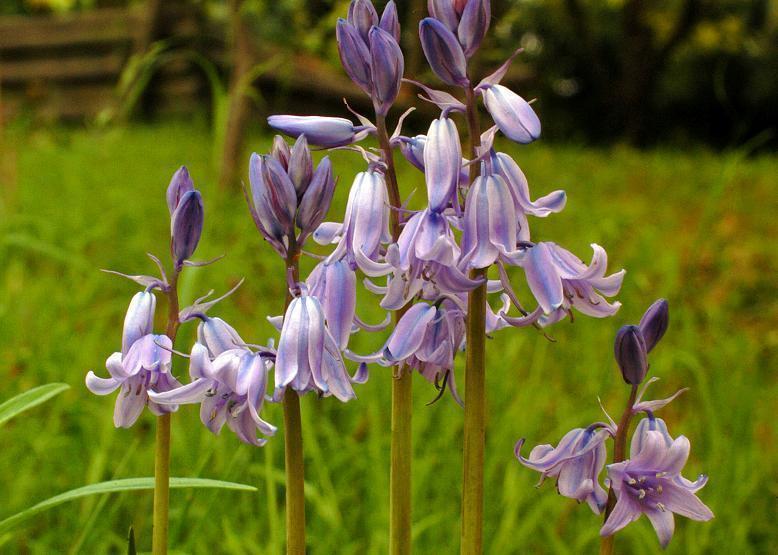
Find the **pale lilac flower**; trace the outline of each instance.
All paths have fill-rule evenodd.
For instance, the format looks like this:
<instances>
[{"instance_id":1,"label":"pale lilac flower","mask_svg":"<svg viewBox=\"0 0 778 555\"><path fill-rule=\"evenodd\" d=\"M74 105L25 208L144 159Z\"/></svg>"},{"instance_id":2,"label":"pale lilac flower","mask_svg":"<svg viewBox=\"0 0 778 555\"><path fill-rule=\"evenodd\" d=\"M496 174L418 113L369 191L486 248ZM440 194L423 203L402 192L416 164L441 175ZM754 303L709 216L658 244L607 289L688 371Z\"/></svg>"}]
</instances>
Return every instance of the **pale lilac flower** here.
<instances>
[{"instance_id":1,"label":"pale lilac flower","mask_svg":"<svg viewBox=\"0 0 778 555\"><path fill-rule=\"evenodd\" d=\"M509 186L514 202L514 206L517 214L521 213L538 217L545 217L552 213L559 213L566 205L566 193L562 190L554 191L533 201L530 198L528 182L524 174L516 162L506 153L492 151L491 158L493 171L502 177Z\"/></svg>"},{"instance_id":2,"label":"pale lilac flower","mask_svg":"<svg viewBox=\"0 0 778 555\"><path fill-rule=\"evenodd\" d=\"M425 176L429 201L429 210L436 212L441 212L456 200L456 188L459 182L462 168L462 151L458 131L454 121L446 117L442 117L432 121L423 148L423 155Z\"/></svg>"},{"instance_id":3,"label":"pale lilac flower","mask_svg":"<svg viewBox=\"0 0 778 555\"><path fill-rule=\"evenodd\" d=\"M223 352L241 347L245 345L245 343L236 330L230 325L222 319L217 317L208 317L203 315L197 329L197 342L207 348L210 358L215 358Z\"/></svg>"},{"instance_id":4,"label":"pale lilac flower","mask_svg":"<svg viewBox=\"0 0 778 555\"><path fill-rule=\"evenodd\" d=\"M354 270L344 259L331 262L322 261L315 267L306 280L309 294L319 300L325 319L328 328L340 350L346 349L355 320L356 298L356 275Z\"/></svg>"},{"instance_id":5,"label":"pale lilac flower","mask_svg":"<svg viewBox=\"0 0 778 555\"><path fill-rule=\"evenodd\" d=\"M334 117L282 115L268 116L269 125L285 134L296 138L302 134L306 135L307 141L311 144L327 148L332 148L347 145L361 140L374 131L376 127L363 125L355 126L349 119Z\"/></svg>"},{"instance_id":6,"label":"pale lilac flower","mask_svg":"<svg viewBox=\"0 0 778 555\"><path fill-rule=\"evenodd\" d=\"M469 80L467 76L467 62L462 48L456 36L442 23L438 20L433 18L425 18L420 22L419 31L422 47L428 62L433 71L442 81L453 86L469 86Z\"/></svg>"},{"instance_id":7,"label":"pale lilac flower","mask_svg":"<svg viewBox=\"0 0 778 555\"><path fill-rule=\"evenodd\" d=\"M151 400L162 405L174 405L200 402L200 415L202 423L213 433L218 435L225 423L245 443L257 446L263 446L267 440L256 436L257 431L266 436L275 435L276 428L261 418L260 413L265 399L270 363L268 353L254 353L245 348L234 348L222 351L212 361L210 349L197 342L192 349L190 361L190 374L192 382L171 391L150 394Z\"/></svg>"},{"instance_id":8,"label":"pale lilac flower","mask_svg":"<svg viewBox=\"0 0 778 555\"><path fill-rule=\"evenodd\" d=\"M121 355L126 355L132 345L140 338L153 332L154 318L156 303L156 297L151 291L148 290L134 294L126 313L123 326L122 343Z\"/></svg>"},{"instance_id":9,"label":"pale lilac flower","mask_svg":"<svg viewBox=\"0 0 778 555\"><path fill-rule=\"evenodd\" d=\"M607 494L599 482L599 476L605 464L607 452L604 442L616 432L604 423L596 423L585 429L577 428L567 433L556 447L546 444L534 447L527 458L522 457L520 451L525 439L519 440L515 447L515 456L525 466L541 473L541 483L548 477L557 478L557 490L561 495L587 503L595 514L600 514L607 503Z\"/></svg>"},{"instance_id":10,"label":"pale lilac flower","mask_svg":"<svg viewBox=\"0 0 778 555\"><path fill-rule=\"evenodd\" d=\"M539 320L540 325L547 325L558 321L570 313L573 308L586 315L599 318L610 316L620 308L621 303L617 302L609 303L603 298L617 295L626 271L622 270L609 276L605 275L607 264L607 254L599 245L591 244L594 251L589 267L570 252L552 242L541 242L528 249L520 264L524 269L530 289L544 314Z\"/></svg>"},{"instance_id":11,"label":"pale lilac flower","mask_svg":"<svg viewBox=\"0 0 778 555\"><path fill-rule=\"evenodd\" d=\"M688 458L690 447L689 439L681 435L673 441L665 429L650 429L648 423L638 428L633 438L629 460L609 465L608 476L618 501L599 533L603 536L611 535L645 514L651 522L663 547L667 546L674 533L674 513L698 521L706 521L713 518L713 512L694 494L706 483L704 477L693 483L683 478L680 474Z\"/></svg>"},{"instance_id":12,"label":"pale lilac flower","mask_svg":"<svg viewBox=\"0 0 778 555\"><path fill-rule=\"evenodd\" d=\"M509 187L501 176L494 174L488 174L477 177L469 191L466 199L462 243L463 258L461 264L474 268L486 268L499 259L514 263L523 256L523 248L517 249L519 243L529 241L529 231L524 217L517 215Z\"/></svg>"},{"instance_id":13,"label":"pale lilac flower","mask_svg":"<svg viewBox=\"0 0 778 555\"><path fill-rule=\"evenodd\" d=\"M163 392L178 388L181 384L170 375L172 342L166 335L147 334L134 342L125 354L118 352L112 354L106 361L106 367L110 375L110 378L100 378L90 370L86 377L86 385L89 390L98 395L107 395L119 388L121 389L116 401L114 416L114 423L116 427L128 428L133 425L147 405L153 414L159 415L177 410L177 405L161 405L149 399L149 391Z\"/></svg>"},{"instance_id":14,"label":"pale lilac flower","mask_svg":"<svg viewBox=\"0 0 778 555\"><path fill-rule=\"evenodd\" d=\"M313 390L324 396L332 395L344 402L354 399L355 395L338 346L325 324L325 317L319 300L303 291L302 296L294 298L289 305L283 320L276 359L275 374L276 391L282 392L287 386L302 394Z\"/></svg>"},{"instance_id":15,"label":"pale lilac flower","mask_svg":"<svg viewBox=\"0 0 778 555\"><path fill-rule=\"evenodd\" d=\"M481 88L485 106L499 129L505 136L514 141L523 144L529 143L539 138L541 134L541 123L530 104L520 96L503 85L495 84Z\"/></svg>"},{"instance_id":16,"label":"pale lilac flower","mask_svg":"<svg viewBox=\"0 0 778 555\"><path fill-rule=\"evenodd\" d=\"M348 262L355 264L368 275L384 275L391 269L380 260L380 247L382 242L389 240L389 214L387 190L384 174L377 169L369 168L368 171L357 174L350 190L344 217L343 224L328 222L321 224L314 234L314 240L321 244L339 243L328 259L331 263L346 257Z\"/></svg>"}]
</instances>

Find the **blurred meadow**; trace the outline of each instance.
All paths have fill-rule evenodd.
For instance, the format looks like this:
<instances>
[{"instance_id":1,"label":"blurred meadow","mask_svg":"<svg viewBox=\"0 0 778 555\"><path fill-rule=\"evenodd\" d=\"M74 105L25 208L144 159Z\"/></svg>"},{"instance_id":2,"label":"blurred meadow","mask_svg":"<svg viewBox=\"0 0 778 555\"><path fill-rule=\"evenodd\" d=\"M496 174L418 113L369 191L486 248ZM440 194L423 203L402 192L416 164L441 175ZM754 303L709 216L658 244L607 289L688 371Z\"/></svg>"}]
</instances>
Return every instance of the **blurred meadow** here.
<instances>
[{"instance_id":1,"label":"blurred meadow","mask_svg":"<svg viewBox=\"0 0 778 555\"><path fill-rule=\"evenodd\" d=\"M485 542L486 553L587 553L597 551L599 518L573 501L553 494L553 483L534 489L537 476L513 459L513 444L522 436L531 444L556 442L566 430L602 419L597 396L614 415L620 412L626 394L612 356L612 337L621 324L636 321L650 302L662 295L670 300L672 326L652 357L651 374L663 378L650 389L651 397L664 397L687 385L690 390L661 412L673 432L690 437L693 451L685 475L710 474L710 483L699 495L717 515L711 523L690 523L681 517L668 553L771 553L778 544L776 403L778 396L776 369L778 303L775 206L778 158L772 155L747 156L744 150L716 153L702 147L682 152L672 149L590 148L541 142L524 147L502 144L521 163L536 196L562 186L570 199L564 213L532 222L533 238L552 237L586 260L593 241L608 248L611 269L627 268L621 311L611 320L580 318L551 327L552 343L532 329L498 332L488 347L488 410ZM206 222L198 258L227 254L217 265L185 272L184 297L190 300L210 289L224 292L245 276L244 286L212 312L232 322L247 342L263 342L274 334L264 315L279 313L283 300L282 265L256 233L239 191L218 189L209 128L196 120L114 127L109 129L51 127L37 130L8 130L3 139L0 199L0 368L2 400L45 382L68 382L72 389L1 427L0 467L5 477L1 519L61 491L106 479L152 475L153 419L148 413L131 430L115 430L112 424L113 399L92 396L82 382L88 368L103 374L103 361L119 344L124 309L136 287L126 280L99 272L100 267L137 274L152 269L146 251L164 255L169 245L164 191L173 170L186 163L206 202ZM375 367L355 402L303 400L310 553L383 553L387 551L390 373ZM174 553L280 553L283 542L283 437L257 449L242 444L228 431L215 438L200 424L196 407L186 405L173 418L172 475L216 478L257 485L257 493L175 489L171 495L171 543ZM447 396L428 407L436 392L424 380L416 378L414 424L414 544L417 553L452 553L458 551L462 410ZM0 534L0 553L125 553L127 529L133 525L141 550L148 549L151 524L151 491L86 498L45 512ZM638 555L659 552L658 543L646 518L619 534L617 550ZM341 217L350 180L363 164L355 153L332 153L340 181L330 219ZM385 334L354 335L353 350L372 353ZM403 192L424 186L421 173L402 164ZM358 313L373 323L382 318L372 301L359 303ZM247 141L251 150L268 150L270 136L254 134ZM268 407L267 420L281 424L280 407ZM195 326L188 324L178 339L181 346L191 339ZM185 361L178 359L175 374L187 374ZM256 134L264 127L253 120L250 129Z\"/></svg>"},{"instance_id":2,"label":"blurred meadow","mask_svg":"<svg viewBox=\"0 0 778 555\"><path fill-rule=\"evenodd\" d=\"M492 33L472 63L484 75L522 46L504 82L535 104L543 123L543 139L525 147L501 141L498 148L513 155L528 177L533 199L561 187L569 200L563 213L530 221L533 239L558 242L588 262L593 241L607 248L610 270L627 269L618 315L602 321L580 316L549 328L550 340L533 329L499 331L488 343L485 554L597 553L601 518L555 493L552 480L536 490L537 476L514 459L513 444L523 436L529 445L556 444L566 431L604 419L597 398L617 418L628 394L613 358L613 337L622 324L635 323L653 300L664 296L670 303L670 330L651 357L651 398L666 398L682 387L691 388L660 413L674 435L687 435L693 447L684 475L708 474L711 480L699 495L717 517L707 524L680 519L667 554L770 554L778 552L778 260L778 133L778 3L767 0L545 0L492 2ZM255 229L240 189L251 151L266 152L273 141L264 119L270 113L345 115L344 96L360 111L372 108L340 68L333 27L350 2L336 0L3 0L0 14L0 403L41 384L64 381L71 389L1 425L0 554L125 554L130 526L143 553L151 547L152 491L89 496L51 509L9 527L2 520L58 493L106 480L153 475L154 418L146 412L131 430L113 428L114 396L96 397L83 384L88 369L105 376L105 358L119 347L125 309L137 286L100 268L138 275L154 271L146 252L166 256L170 232L164 192L175 169L184 164L205 198L205 226L196 259L227 255L212 267L186 269L181 284L184 303L213 289L219 295L246 278L236 293L210 311L234 325L246 342L263 344L276 334L265 318L282 311L286 285L282 263ZM382 554L388 551L391 371L376 366L352 403L302 398L309 553ZM174 414L171 476L213 478L257 486L256 492L177 488L171 492L171 554L282 553L285 544L283 431L261 448L245 446L229 430L216 438L201 425L197 407L189 405ZM438 392L414 375L413 544L419 555L459 552L463 411L448 395L428 407ZM425 0L398 1L407 76L440 86L425 66L416 31ZM352 178L365 164L353 151L330 153L340 180L328 221L341 219ZM617 535L615 552L642 555L662 552L650 523L644 518ZM389 120L414 103L405 134L424 132L437 111L416 101L414 88L406 85ZM402 193L419 206L425 198L423 175L398 157ZM357 314L372 324L384 319L372 295L360 290ZM360 354L376 351L387 332L354 335L349 347ZM184 325L176 343L188 351L196 327ZM266 420L282 425L280 406L267 406ZM173 373L186 379L187 361L176 358ZM456 377L464 390L463 357L459 357ZM313 268L312 259L303 260L303 276ZM517 289L529 306L529 291Z\"/></svg>"}]
</instances>

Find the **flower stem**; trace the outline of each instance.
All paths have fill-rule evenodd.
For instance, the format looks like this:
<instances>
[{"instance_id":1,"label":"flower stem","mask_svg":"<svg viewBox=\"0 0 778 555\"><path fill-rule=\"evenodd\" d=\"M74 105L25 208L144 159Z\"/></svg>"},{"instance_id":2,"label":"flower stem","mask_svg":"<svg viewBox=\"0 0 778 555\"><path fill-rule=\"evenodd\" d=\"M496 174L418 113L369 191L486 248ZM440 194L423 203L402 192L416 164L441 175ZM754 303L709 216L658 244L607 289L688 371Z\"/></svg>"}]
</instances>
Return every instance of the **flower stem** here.
<instances>
[{"instance_id":1,"label":"flower stem","mask_svg":"<svg viewBox=\"0 0 778 555\"><path fill-rule=\"evenodd\" d=\"M283 403L284 421L286 489L285 495L286 501L286 537L287 541L286 552L291 555L304 555L306 543L305 534L304 466L301 417L299 397L296 391L288 386L284 393ZM286 262L286 270L292 274L292 279L295 284L299 279L299 266L300 250L293 236L290 240ZM287 286L287 291L284 312L293 298Z\"/></svg>"},{"instance_id":2,"label":"flower stem","mask_svg":"<svg viewBox=\"0 0 778 555\"><path fill-rule=\"evenodd\" d=\"M394 373L392 385L390 488L390 554L395 555L408 555L411 551L412 496L411 491L412 438L412 383L410 371L400 365ZM401 206L401 201L394 163L393 155L384 115L376 114L376 124L378 140L387 168L386 172L387 186L390 203L390 229L393 241L397 241L401 230L398 210ZM408 307L404 307L393 313L395 324Z\"/></svg>"},{"instance_id":3,"label":"flower stem","mask_svg":"<svg viewBox=\"0 0 778 555\"><path fill-rule=\"evenodd\" d=\"M482 553L483 494L484 484L485 412L486 401L485 388L486 290L486 283L469 292L466 335L466 363L465 386L463 465L461 552L468 555ZM480 130L475 95L469 86L466 91L467 118L471 160L477 158L477 148L480 144ZM485 278L489 268L471 270L471 279ZM471 164L470 169L470 183L474 181L478 173L478 164Z\"/></svg>"},{"instance_id":4,"label":"flower stem","mask_svg":"<svg viewBox=\"0 0 778 555\"><path fill-rule=\"evenodd\" d=\"M616 463L624 461L626 457L626 442L633 413L632 408L635 402L638 386L632 385L630 395L625 409L618 424L618 428L614 442L614 453L613 462ZM610 555L613 553L615 534L601 538L600 555ZM614 508L617 500L613 489L609 487L608 498L604 515L604 521L608 521L607 520Z\"/></svg>"},{"instance_id":5,"label":"flower stem","mask_svg":"<svg viewBox=\"0 0 778 555\"><path fill-rule=\"evenodd\" d=\"M166 555L168 546L169 480L171 425L171 413L166 413L157 418L155 457L154 471L155 479L152 528L152 555ZM173 345L179 326L179 303L177 285L180 271L176 269L173 273L168 292L168 318L166 328L166 333Z\"/></svg>"}]
</instances>

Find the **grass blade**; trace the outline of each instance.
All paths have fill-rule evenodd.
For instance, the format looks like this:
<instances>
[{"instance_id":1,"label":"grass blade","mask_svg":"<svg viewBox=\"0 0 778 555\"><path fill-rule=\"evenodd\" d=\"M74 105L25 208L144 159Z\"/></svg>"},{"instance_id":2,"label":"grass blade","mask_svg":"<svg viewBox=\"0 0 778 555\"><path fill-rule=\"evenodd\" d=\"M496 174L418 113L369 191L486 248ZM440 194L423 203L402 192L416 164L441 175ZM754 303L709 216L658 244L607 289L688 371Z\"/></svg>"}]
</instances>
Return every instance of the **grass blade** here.
<instances>
[{"instance_id":1,"label":"grass blade","mask_svg":"<svg viewBox=\"0 0 778 555\"><path fill-rule=\"evenodd\" d=\"M0 533L23 521L51 508L75 499L97 494L142 490L151 490L154 486L154 477L144 477L142 478L129 478L102 482L85 486L68 491L50 498L5 519L0 522ZM170 478L170 488L215 488L248 491L256 491L255 487L249 485L210 479L196 478Z\"/></svg>"},{"instance_id":2,"label":"grass blade","mask_svg":"<svg viewBox=\"0 0 778 555\"><path fill-rule=\"evenodd\" d=\"M0 426L13 417L44 402L69 388L69 384L59 383L52 383L36 387L22 393L6 401L0 405Z\"/></svg>"}]
</instances>

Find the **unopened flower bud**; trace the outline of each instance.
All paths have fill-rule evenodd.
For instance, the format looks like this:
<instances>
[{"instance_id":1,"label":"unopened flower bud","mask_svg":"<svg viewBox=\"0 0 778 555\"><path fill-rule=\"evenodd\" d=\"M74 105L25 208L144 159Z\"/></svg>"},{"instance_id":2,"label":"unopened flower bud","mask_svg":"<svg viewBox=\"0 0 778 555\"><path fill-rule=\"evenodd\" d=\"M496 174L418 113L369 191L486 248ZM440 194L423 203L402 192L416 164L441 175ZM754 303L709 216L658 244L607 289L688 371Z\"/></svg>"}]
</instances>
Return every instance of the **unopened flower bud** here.
<instances>
[{"instance_id":1,"label":"unopened flower bud","mask_svg":"<svg viewBox=\"0 0 778 555\"><path fill-rule=\"evenodd\" d=\"M355 26L343 19L339 19L336 26L336 35L339 55L344 69L353 82L363 90L367 95L372 95L372 81L370 65L370 52L367 43L362 37Z\"/></svg>"},{"instance_id":2,"label":"unopened flower bud","mask_svg":"<svg viewBox=\"0 0 778 555\"><path fill-rule=\"evenodd\" d=\"M284 169L288 169L289 161L291 154L289 146L283 137L277 134L274 138L270 154L279 162Z\"/></svg>"},{"instance_id":3,"label":"unopened flower bud","mask_svg":"<svg viewBox=\"0 0 778 555\"><path fill-rule=\"evenodd\" d=\"M385 115L393 104L399 92L404 72L404 58L398 43L391 34L378 27L374 27L370 30L369 39L371 62L371 74L373 86L373 100L377 113Z\"/></svg>"},{"instance_id":4,"label":"unopened flower bud","mask_svg":"<svg viewBox=\"0 0 778 555\"><path fill-rule=\"evenodd\" d=\"M525 144L530 143L539 138L541 134L541 123L530 104L520 96L506 87L499 85L491 85L483 89L483 97L485 106L494 120L500 131L508 138L518 143Z\"/></svg>"},{"instance_id":5,"label":"unopened flower bud","mask_svg":"<svg viewBox=\"0 0 778 555\"><path fill-rule=\"evenodd\" d=\"M329 157L324 157L320 162L301 201L297 215L297 226L302 230L304 234L311 233L322 223L329 209L333 196L335 184L332 173L332 167Z\"/></svg>"},{"instance_id":6,"label":"unopened flower bud","mask_svg":"<svg viewBox=\"0 0 778 555\"><path fill-rule=\"evenodd\" d=\"M202 197L199 191L194 190L188 192L183 195L171 218L171 250L177 266L192 256L199 242L203 226L204 212Z\"/></svg>"},{"instance_id":7,"label":"unopened flower bud","mask_svg":"<svg viewBox=\"0 0 778 555\"><path fill-rule=\"evenodd\" d=\"M305 133L308 143L326 148L331 148L347 145L360 140L365 137L372 128L369 129L363 126L355 126L349 119L335 117L280 115L275 115L268 117L269 125L285 134L296 138Z\"/></svg>"},{"instance_id":8,"label":"unopened flower bud","mask_svg":"<svg viewBox=\"0 0 778 555\"><path fill-rule=\"evenodd\" d=\"M249 176L253 208L257 219L268 239L283 242L283 238L293 233L293 219L296 208L296 195L294 186L286 173L277 161L272 156L260 156L255 153L251 155Z\"/></svg>"},{"instance_id":9,"label":"unopened flower bud","mask_svg":"<svg viewBox=\"0 0 778 555\"><path fill-rule=\"evenodd\" d=\"M366 44L368 41L368 34L371 28L379 24L379 20L377 12L375 8L370 0L352 0L348 12L348 21L356 27Z\"/></svg>"},{"instance_id":10,"label":"unopened flower bud","mask_svg":"<svg viewBox=\"0 0 778 555\"><path fill-rule=\"evenodd\" d=\"M665 334L669 324L669 309L668 302L664 299L659 299L651 305L642 317L639 324L639 328L645 343L646 348L646 352L650 352Z\"/></svg>"},{"instance_id":11,"label":"unopened flower bud","mask_svg":"<svg viewBox=\"0 0 778 555\"><path fill-rule=\"evenodd\" d=\"M313 163L307 141L305 135L300 135L291 150L287 171L288 175L294 186L298 200L302 197L311 180L313 173Z\"/></svg>"},{"instance_id":12,"label":"unopened flower bud","mask_svg":"<svg viewBox=\"0 0 778 555\"><path fill-rule=\"evenodd\" d=\"M617 333L614 346L615 357L620 369L625 382L632 385L637 385L641 383L645 377L648 369L648 364L646 354L646 346L639 328L633 325L628 325L622 327Z\"/></svg>"},{"instance_id":13,"label":"unopened flower bud","mask_svg":"<svg viewBox=\"0 0 778 555\"><path fill-rule=\"evenodd\" d=\"M455 86L467 86L469 82L467 75L465 55L457 38L443 23L433 18L425 18L420 23L419 31L422 47L429 65L437 76L447 84Z\"/></svg>"},{"instance_id":14,"label":"unopened flower bud","mask_svg":"<svg viewBox=\"0 0 778 555\"><path fill-rule=\"evenodd\" d=\"M462 14L457 30L458 39L463 49L465 55L468 59L477 51L489 27L491 14L490 12L490 0L469 0L466 5Z\"/></svg>"},{"instance_id":15,"label":"unopened flower bud","mask_svg":"<svg viewBox=\"0 0 778 555\"><path fill-rule=\"evenodd\" d=\"M194 190L194 185L186 166L181 166L174 174L167 190L166 197L170 215L172 215L184 194Z\"/></svg>"},{"instance_id":16,"label":"unopened flower bud","mask_svg":"<svg viewBox=\"0 0 778 555\"><path fill-rule=\"evenodd\" d=\"M394 37L395 41L400 42L400 27L396 5L394 1L390 0L386 5L383 12L378 26L385 31Z\"/></svg>"},{"instance_id":17,"label":"unopened flower bud","mask_svg":"<svg viewBox=\"0 0 778 555\"><path fill-rule=\"evenodd\" d=\"M156 297L151 291L144 291L135 294L130 303L125 316L122 337L122 354L126 355L133 343L142 337L153 332L154 315L156 304Z\"/></svg>"}]
</instances>

